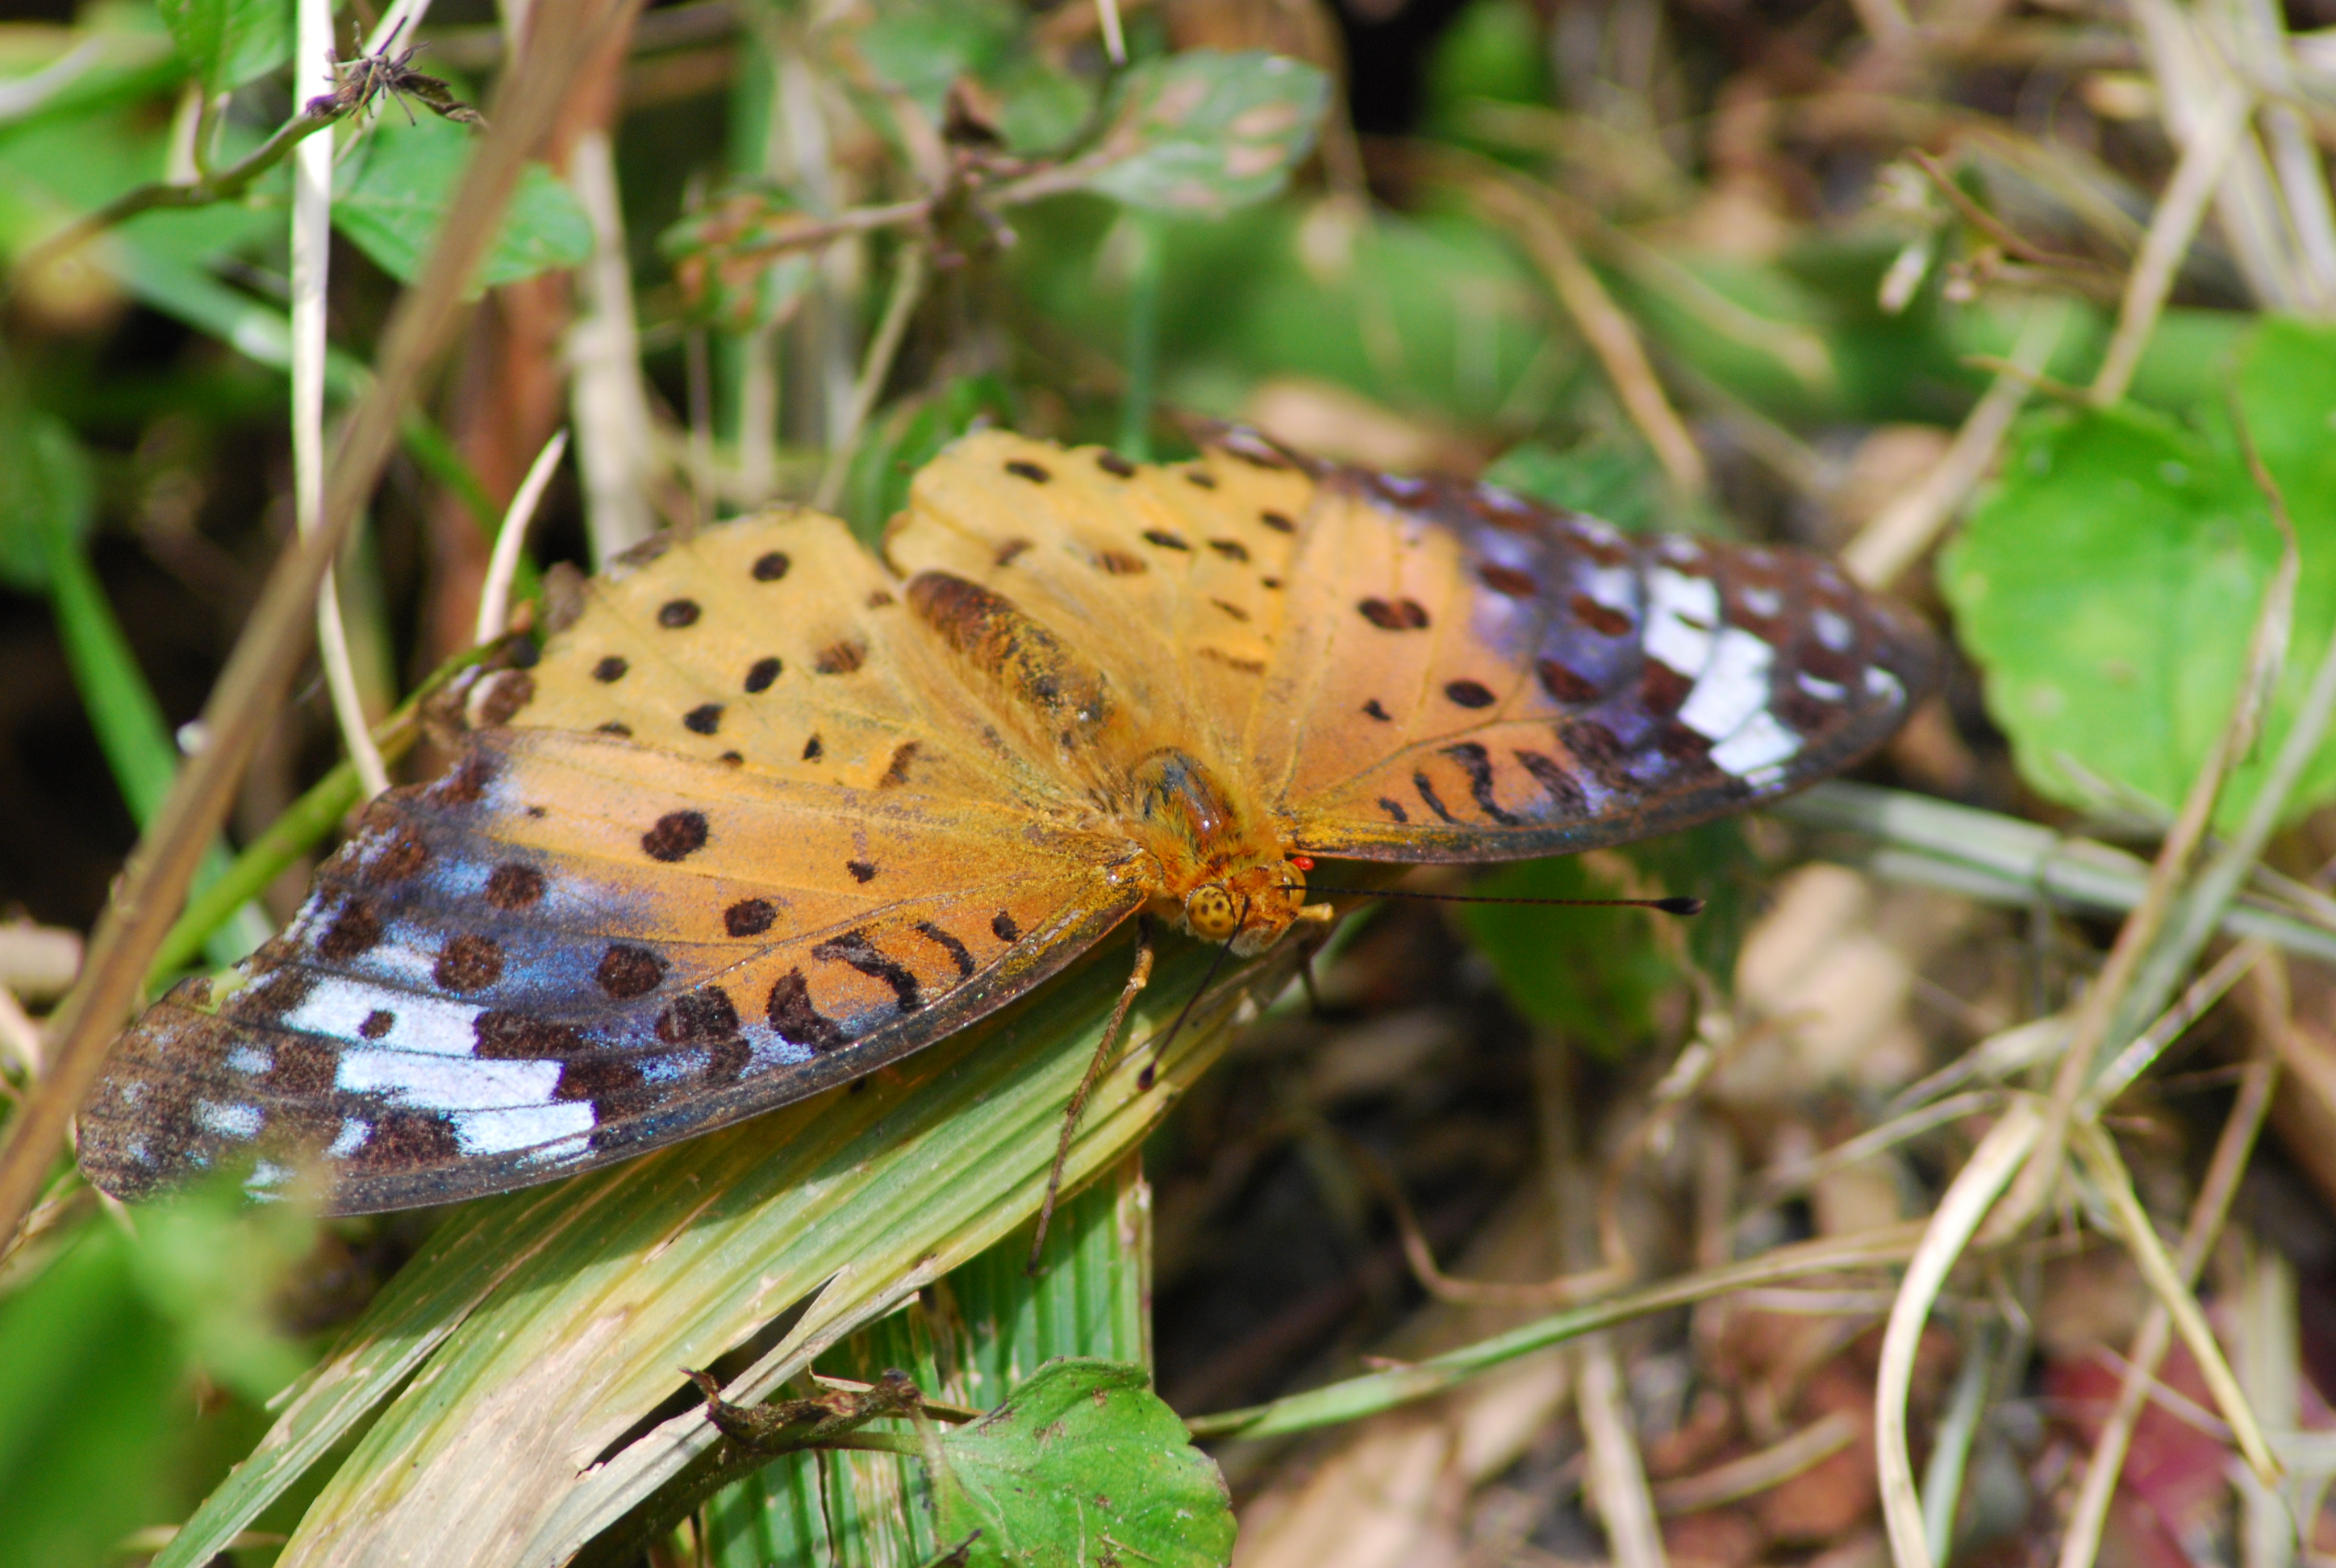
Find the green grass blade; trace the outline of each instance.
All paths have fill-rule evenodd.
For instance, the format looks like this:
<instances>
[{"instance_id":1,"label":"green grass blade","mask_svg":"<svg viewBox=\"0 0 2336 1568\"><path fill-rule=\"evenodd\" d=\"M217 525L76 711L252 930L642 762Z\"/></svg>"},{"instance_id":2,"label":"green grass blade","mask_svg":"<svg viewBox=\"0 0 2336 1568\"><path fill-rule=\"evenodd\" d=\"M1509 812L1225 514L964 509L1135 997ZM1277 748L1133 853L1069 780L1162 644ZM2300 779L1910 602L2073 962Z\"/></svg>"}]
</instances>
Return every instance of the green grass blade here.
<instances>
[{"instance_id":1,"label":"green grass blade","mask_svg":"<svg viewBox=\"0 0 2336 1568\"><path fill-rule=\"evenodd\" d=\"M141 827L151 822L169 792L180 761L165 718L87 557L77 547L61 542L49 552L49 589L59 635L84 707L121 793ZM272 923L247 897L228 905L208 932L203 947L214 962L229 963L253 950L272 932ZM213 845L198 874L197 886L215 885L231 864L224 846Z\"/></svg>"},{"instance_id":2,"label":"green grass blade","mask_svg":"<svg viewBox=\"0 0 2336 1568\"><path fill-rule=\"evenodd\" d=\"M559 1187L487 1202L401 1276L350 1340L304 1382L275 1434L190 1524L166 1564L200 1562L417 1370L326 1485L282 1558L283 1568L381 1548L454 1560L557 1563L615 1524L708 1447L711 1429L694 1407L594 1462L681 1387L678 1367L705 1365L799 1305L802 1316L731 1397L760 1398L807 1368L817 1355L1017 1230L1036 1209L1066 1105L1124 977L1128 949L1116 943L1037 996L870 1080ZM1072 1154L1074 1183L1112 1169L1221 1050L1235 1017L1289 978L1286 961L1253 969L1205 998L1147 1094L1134 1086L1141 1062L1132 1056L1104 1079ZM1199 983L1212 955L1182 944L1163 960L1133 1033L1139 1042L1164 1025ZM1112 1324L1132 1321L1124 1296L1108 1291Z\"/></svg>"}]
</instances>

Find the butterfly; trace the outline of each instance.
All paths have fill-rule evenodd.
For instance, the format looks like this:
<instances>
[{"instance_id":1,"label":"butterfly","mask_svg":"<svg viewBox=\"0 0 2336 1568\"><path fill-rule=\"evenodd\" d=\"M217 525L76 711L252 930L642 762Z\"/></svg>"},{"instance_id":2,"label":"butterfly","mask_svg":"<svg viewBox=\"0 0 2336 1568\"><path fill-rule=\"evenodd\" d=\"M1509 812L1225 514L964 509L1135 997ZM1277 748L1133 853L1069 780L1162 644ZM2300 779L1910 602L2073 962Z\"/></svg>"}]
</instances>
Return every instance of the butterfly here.
<instances>
[{"instance_id":1,"label":"butterfly","mask_svg":"<svg viewBox=\"0 0 2336 1568\"><path fill-rule=\"evenodd\" d=\"M1608 846L1741 810L1841 769L1883 742L1934 683L1938 651L1922 624L1810 555L1681 536L1639 538L1485 485L1377 473L1306 458L1245 430L1221 428L1193 461L1154 466L988 430L964 437L920 472L878 557L834 519L797 510L658 539L612 565L528 668L501 668L470 688L468 750L443 777L374 801L287 929L228 973L181 981L126 1031L81 1120L81 1166L105 1191L136 1198L239 1158L259 1194L321 1167L330 1212L358 1213L478 1196L591 1169L858 1078L1010 1003L1142 913L1249 956L1329 915L1305 890L1314 857L1392 862L1486 862Z\"/></svg>"}]
</instances>

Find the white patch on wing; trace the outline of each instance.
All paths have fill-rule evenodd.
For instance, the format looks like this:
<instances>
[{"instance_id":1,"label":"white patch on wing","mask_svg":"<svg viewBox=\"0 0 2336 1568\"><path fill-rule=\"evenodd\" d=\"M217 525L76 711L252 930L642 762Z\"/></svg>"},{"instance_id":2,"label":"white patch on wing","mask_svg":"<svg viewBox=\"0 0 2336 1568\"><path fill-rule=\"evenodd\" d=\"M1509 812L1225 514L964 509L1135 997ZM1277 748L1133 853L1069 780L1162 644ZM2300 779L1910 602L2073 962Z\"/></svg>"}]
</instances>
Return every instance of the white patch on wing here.
<instances>
[{"instance_id":1,"label":"white patch on wing","mask_svg":"<svg viewBox=\"0 0 2336 1568\"><path fill-rule=\"evenodd\" d=\"M1628 566L1603 567L1592 565L1585 568L1582 574L1582 591L1594 601L1608 609L1630 615L1635 609L1633 589L1635 572Z\"/></svg>"},{"instance_id":2,"label":"white patch on wing","mask_svg":"<svg viewBox=\"0 0 2336 1568\"><path fill-rule=\"evenodd\" d=\"M1754 615L1763 618L1774 618L1782 608L1783 600L1781 593L1776 589L1761 585L1750 585L1742 589L1740 596L1746 608Z\"/></svg>"},{"instance_id":3,"label":"white patch on wing","mask_svg":"<svg viewBox=\"0 0 2336 1568\"><path fill-rule=\"evenodd\" d=\"M1647 653L1679 673L1691 677L1700 675L1710 659L1719 612L1717 587L1707 578L1690 577L1658 566L1647 573L1649 606L1642 640Z\"/></svg>"},{"instance_id":4,"label":"white patch on wing","mask_svg":"<svg viewBox=\"0 0 2336 1568\"><path fill-rule=\"evenodd\" d=\"M1804 672L1798 675L1797 681L1803 690L1809 695L1821 700L1837 704L1847 696L1847 688L1837 683L1817 677Z\"/></svg>"},{"instance_id":5,"label":"white patch on wing","mask_svg":"<svg viewBox=\"0 0 2336 1568\"><path fill-rule=\"evenodd\" d=\"M258 1106L247 1103L223 1103L202 1099L196 1102L195 1119L205 1129L219 1136L246 1140L255 1137L260 1130L263 1115Z\"/></svg>"},{"instance_id":6,"label":"white patch on wing","mask_svg":"<svg viewBox=\"0 0 2336 1568\"><path fill-rule=\"evenodd\" d=\"M1829 609L1820 607L1815 610L1812 618L1818 639L1829 649L1835 652L1846 652L1854 643L1854 628L1846 618Z\"/></svg>"},{"instance_id":7,"label":"white patch on wing","mask_svg":"<svg viewBox=\"0 0 2336 1568\"><path fill-rule=\"evenodd\" d=\"M391 940L379 943L364 954L363 966L385 979L403 982L408 986L425 990L437 989L433 974L435 957L404 942Z\"/></svg>"},{"instance_id":8,"label":"white patch on wing","mask_svg":"<svg viewBox=\"0 0 2336 1568\"><path fill-rule=\"evenodd\" d=\"M1869 695L1882 697L1893 706L1903 703L1905 695L1903 687L1891 672L1877 667L1870 667L1865 670L1864 684Z\"/></svg>"},{"instance_id":9,"label":"white patch on wing","mask_svg":"<svg viewBox=\"0 0 2336 1568\"><path fill-rule=\"evenodd\" d=\"M359 1050L393 1051L443 1057L470 1057L475 1047L474 1021L483 1008L406 992L391 990L344 978L320 979L299 1008L284 1019L287 1027L352 1041L362 1041L361 1026L375 1010L390 1012L394 1021L386 1036L355 1047Z\"/></svg>"},{"instance_id":10,"label":"white patch on wing","mask_svg":"<svg viewBox=\"0 0 2336 1568\"><path fill-rule=\"evenodd\" d=\"M344 1118L337 1135L325 1151L326 1157L333 1159L346 1159L357 1152L370 1135L373 1125L364 1117L349 1116Z\"/></svg>"},{"instance_id":11,"label":"white patch on wing","mask_svg":"<svg viewBox=\"0 0 2336 1568\"><path fill-rule=\"evenodd\" d=\"M467 1155L501 1154L590 1132L595 1124L593 1110L588 1102L572 1101L496 1109L467 1110L449 1115L462 1153Z\"/></svg>"},{"instance_id":12,"label":"white patch on wing","mask_svg":"<svg viewBox=\"0 0 2336 1568\"><path fill-rule=\"evenodd\" d=\"M1722 769L1758 786L1773 783L1783 774L1781 765L1798 753L1803 745L1800 739L1765 709L1712 749L1711 761Z\"/></svg>"},{"instance_id":13,"label":"white patch on wing","mask_svg":"<svg viewBox=\"0 0 2336 1568\"><path fill-rule=\"evenodd\" d=\"M1767 707L1770 698L1770 672L1775 652L1767 641L1742 628L1731 627L1718 632L1712 657L1679 711L1679 722L1715 742L1734 735Z\"/></svg>"},{"instance_id":14,"label":"white patch on wing","mask_svg":"<svg viewBox=\"0 0 2336 1568\"><path fill-rule=\"evenodd\" d=\"M445 1112L549 1105L561 1069L560 1062L539 1060L453 1060L392 1051L352 1051L342 1056L336 1076L336 1087L346 1092L384 1094L395 1104Z\"/></svg>"},{"instance_id":15,"label":"white patch on wing","mask_svg":"<svg viewBox=\"0 0 2336 1568\"><path fill-rule=\"evenodd\" d=\"M273 1069L273 1052L265 1047L248 1045L238 1045L227 1052L224 1064L232 1071L250 1076L262 1076Z\"/></svg>"},{"instance_id":16,"label":"white patch on wing","mask_svg":"<svg viewBox=\"0 0 2336 1568\"><path fill-rule=\"evenodd\" d=\"M291 1180L295 1173L288 1167L264 1159L256 1162L252 1171L244 1183L245 1190L256 1196L266 1196L265 1189L281 1185Z\"/></svg>"}]
</instances>

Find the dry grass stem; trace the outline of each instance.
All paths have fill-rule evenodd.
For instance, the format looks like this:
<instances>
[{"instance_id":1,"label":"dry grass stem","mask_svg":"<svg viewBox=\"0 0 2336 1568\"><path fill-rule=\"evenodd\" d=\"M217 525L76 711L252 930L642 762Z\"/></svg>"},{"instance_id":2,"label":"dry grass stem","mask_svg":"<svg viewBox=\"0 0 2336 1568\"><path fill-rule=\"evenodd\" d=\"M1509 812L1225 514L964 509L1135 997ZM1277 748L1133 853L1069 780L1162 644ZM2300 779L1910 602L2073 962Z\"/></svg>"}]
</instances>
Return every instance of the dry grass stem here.
<instances>
[{"instance_id":1,"label":"dry grass stem","mask_svg":"<svg viewBox=\"0 0 2336 1568\"><path fill-rule=\"evenodd\" d=\"M141 989L149 959L158 950L232 800L236 784L303 656L317 590L394 445L405 407L439 348L530 152L553 117L578 67L607 28L630 14L640 0L590 0L569 14L569 25L540 30L501 88L492 129L482 139L452 206L472 220L443 230L415 284L402 296L383 336L376 378L350 415L330 468L321 525L282 552L207 704L202 719L209 742L189 760L124 870L119 890L95 930L83 979L53 1019L54 1066L13 1120L0 1160L0 1235L12 1234L39 1193L73 1112L102 1070L107 1046Z\"/></svg>"},{"instance_id":2,"label":"dry grass stem","mask_svg":"<svg viewBox=\"0 0 2336 1568\"><path fill-rule=\"evenodd\" d=\"M2256 1417L2184 1275L2164 1246L2141 1203L2109 1134L2095 1123L2079 1122L2074 1129L2076 1151L2090 1171L2119 1224L2127 1250L2165 1307L2195 1359L2244 1458L2265 1485L2274 1485L2282 1472Z\"/></svg>"},{"instance_id":3,"label":"dry grass stem","mask_svg":"<svg viewBox=\"0 0 2336 1568\"><path fill-rule=\"evenodd\" d=\"M2140 251L2127 278L2116 328L2088 395L2095 406L2111 407L2123 399L2155 329L2175 276L2247 124L2252 98L2243 88L2228 86L2206 107L2161 198Z\"/></svg>"},{"instance_id":4,"label":"dry grass stem","mask_svg":"<svg viewBox=\"0 0 2336 1568\"><path fill-rule=\"evenodd\" d=\"M813 502L816 511L832 511L840 496L866 424L891 371L910 318L922 296L930 266L929 247L920 241L904 246L898 258L891 292L875 336L870 345L852 392L842 428L835 436Z\"/></svg>"},{"instance_id":5,"label":"dry grass stem","mask_svg":"<svg viewBox=\"0 0 2336 1568\"><path fill-rule=\"evenodd\" d=\"M510 595L528 531L542 495L568 447L568 431L564 426L550 436L531 463L500 524L481 592L473 641L482 646L502 636L507 628Z\"/></svg>"},{"instance_id":6,"label":"dry grass stem","mask_svg":"<svg viewBox=\"0 0 2336 1568\"><path fill-rule=\"evenodd\" d=\"M1963 422L1948 450L1921 481L1873 518L1842 551L1843 565L1853 578L1870 586L1887 587L1924 554L1991 466L2013 421L2029 398L2034 382L2049 362L2076 311L2067 301L2039 299L2029 306L2010 362Z\"/></svg>"},{"instance_id":7,"label":"dry grass stem","mask_svg":"<svg viewBox=\"0 0 2336 1568\"><path fill-rule=\"evenodd\" d=\"M1626 412L1656 454L1674 489L1683 495L1700 495L1708 489L1709 475L1702 453L1660 385L1637 330L1581 256L1553 209L1553 199L1546 190L1514 175L1479 171L1472 168L1458 172L1455 180L1491 219L1514 232L1541 269L1604 370Z\"/></svg>"},{"instance_id":8,"label":"dry grass stem","mask_svg":"<svg viewBox=\"0 0 2336 1568\"><path fill-rule=\"evenodd\" d=\"M1701 1473L1656 1484L1650 1491L1657 1512L1667 1515L1696 1512L1759 1495L1851 1446L1863 1432L1863 1424L1851 1410L1835 1410L1812 1422L1769 1446Z\"/></svg>"},{"instance_id":9,"label":"dry grass stem","mask_svg":"<svg viewBox=\"0 0 2336 1568\"><path fill-rule=\"evenodd\" d=\"M2038 1146L2045 1131L2045 1118L2031 1097L2013 1098L1943 1195L1909 1265L1886 1327L1875 1383L1874 1437L1883 1521L1898 1568L1933 1568L1908 1443L1908 1397L1925 1322L1950 1271L1973 1240L1998 1197Z\"/></svg>"},{"instance_id":10,"label":"dry grass stem","mask_svg":"<svg viewBox=\"0 0 2336 1568\"><path fill-rule=\"evenodd\" d=\"M1626 1385L1612 1337L1602 1332L1588 1338L1578 1350L1576 1401L1589 1455L1584 1485L1602 1524L1615 1568L1665 1568L1667 1560L1643 1462L1632 1427Z\"/></svg>"}]
</instances>

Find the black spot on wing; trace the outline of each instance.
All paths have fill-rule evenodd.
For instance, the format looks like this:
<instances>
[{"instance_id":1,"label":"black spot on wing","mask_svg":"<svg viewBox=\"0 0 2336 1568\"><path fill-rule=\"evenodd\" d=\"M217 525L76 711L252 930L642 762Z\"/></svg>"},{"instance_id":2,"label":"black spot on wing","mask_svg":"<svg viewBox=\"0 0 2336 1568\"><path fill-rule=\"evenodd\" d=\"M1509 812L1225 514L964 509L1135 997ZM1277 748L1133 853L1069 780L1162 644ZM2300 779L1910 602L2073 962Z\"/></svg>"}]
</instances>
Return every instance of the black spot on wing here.
<instances>
[{"instance_id":1,"label":"black spot on wing","mask_svg":"<svg viewBox=\"0 0 2336 1568\"><path fill-rule=\"evenodd\" d=\"M1499 805L1494 794L1494 771L1489 754L1484 745L1471 742L1456 744L1444 748L1444 755L1460 767L1467 776L1472 798L1489 819L1504 826L1520 825L1524 820Z\"/></svg>"},{"instance_id":2,"label":"black spot on wing","mask_svg":"<svg viewBox=\"0 0 2336 1568\"><path fill-rule=\"evenodd\" d=\"M792 969L774 983L767 1003L767 1016L774 1031L785 1041L818 1051L834 1049L847 1043L849 1036L836 1021L820 1013L810 999L808 982L800 968Z\"/></svg>"},{"instance_id":3,"label":"black spot on wing","mask_svg":"<svg viewBox=\"0 0 2336 1568\"><path fill-rule=\"evenodd\" d=\"M1425 772L1414 772L1413 780L1416 793L1436 816L1447 824L1461 825L1443 803Z\"/></svg>"},{"instance_id":4,"label":"black spot on wing","mask_svg":"<svg viewBox=\"0 0 2336 1568\"><path fill-rule=\"evenodd\" d=\"M944 929L932 921L919 921L915 929L922 935L944 950L956 966L960 979L970 978L975 971L976 962L964 942Z\"/></svg>"},{"instance_id":5,"label":"black spot on wing","mask_svg":"<svg viewBox=\"0 0 2336 1568\"><path fill-rule=\"evenodd\" d=\"M852 930L813 947L813 957L844 963L892 989L900 1013L918 1011L923 1005L920 982L912 970L879 950L862 930Z\"/></svg>"}]
</instances>

